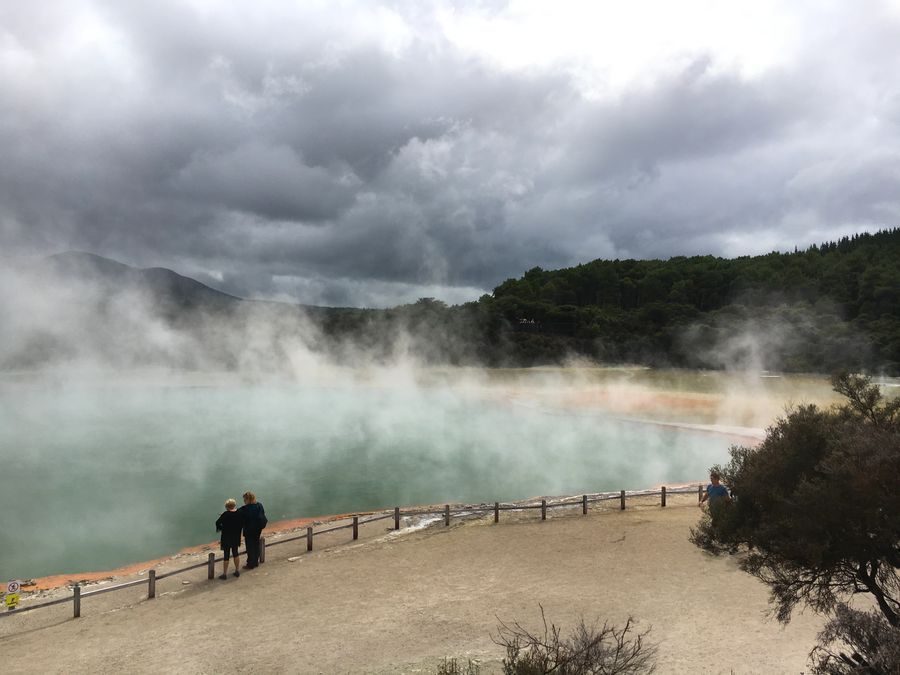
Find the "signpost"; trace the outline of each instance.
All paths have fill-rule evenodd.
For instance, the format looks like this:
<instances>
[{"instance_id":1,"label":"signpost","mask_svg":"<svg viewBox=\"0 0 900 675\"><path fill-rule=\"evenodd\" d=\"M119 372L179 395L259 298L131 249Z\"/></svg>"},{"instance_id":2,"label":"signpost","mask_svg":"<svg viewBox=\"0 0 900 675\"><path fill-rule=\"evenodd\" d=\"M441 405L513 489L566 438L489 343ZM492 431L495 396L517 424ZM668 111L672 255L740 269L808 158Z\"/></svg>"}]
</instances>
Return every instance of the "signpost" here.
<instances>
[{"instance_id":1,"label":"signpost","mask_svg":"<svg viewBox=\"0 0 900 675\"><path fill-rule=\"evenodd\" d=\"M20 599L19 591L21 587L20 582L14 580L7 583L6 595L4 599L7 611L13 611L17 606Z\"/></svg>"}]
</instances>

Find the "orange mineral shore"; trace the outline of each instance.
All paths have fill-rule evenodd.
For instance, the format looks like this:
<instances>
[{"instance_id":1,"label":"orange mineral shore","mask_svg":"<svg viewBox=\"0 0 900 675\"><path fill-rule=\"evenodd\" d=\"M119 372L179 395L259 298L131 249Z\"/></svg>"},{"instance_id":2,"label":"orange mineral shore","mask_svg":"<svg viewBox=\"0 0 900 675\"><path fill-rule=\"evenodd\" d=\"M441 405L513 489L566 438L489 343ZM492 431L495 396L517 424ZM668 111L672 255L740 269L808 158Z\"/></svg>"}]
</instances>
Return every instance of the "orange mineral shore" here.
<instances>
[{"instance_id":1,"label":"orange mineral shore","mask_svg":"<svg viewBox=\"0 0 900 675\"><path fill-rule=\"evenodd\" d=\"M109 570L56 574L33 579L22 589L26 592L48 590L77 583L98 582L139 573L179 557L218 549L218 543L214 542L183 548L175 554L135 563ZM315 523L325 523L348 518L354 515L366 515L363 513L356 514L339 514L327 516L300 518L278 521L270 524L266 527L265 534L272 534L291 531L309 526Z\"/></svg>"}]
</instances>

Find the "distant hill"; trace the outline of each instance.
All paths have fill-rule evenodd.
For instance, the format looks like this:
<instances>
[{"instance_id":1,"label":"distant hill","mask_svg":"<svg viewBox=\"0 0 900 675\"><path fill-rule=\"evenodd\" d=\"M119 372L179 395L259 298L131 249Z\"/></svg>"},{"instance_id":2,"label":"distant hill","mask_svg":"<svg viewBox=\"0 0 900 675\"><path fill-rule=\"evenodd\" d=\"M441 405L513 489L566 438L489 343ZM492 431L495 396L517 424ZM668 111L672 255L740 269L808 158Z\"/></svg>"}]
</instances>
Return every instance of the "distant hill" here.
<instances>
[{"instance_id":1,"label":"distant hill","mask_svg":"<svg viewBox=\"0 0 900 675\"><path fill-rule=\"evenodd\" d=\"M49 274L60 280L68 280L74 282L91 282L99 285L110 293L133 291L145 294L170 310L202 308L211 311L225 311L234 309L242 299L211 288L195 280L165 268L136 268L87 252L70 251L50 256L37 262L30 271L34 274Z\"/></svg>"},{"instance_id":2,"label":"distant hill","mask_svg":"<svg viewBox=\"0 0 900 675\"><path fill-rule=\"evenodd\" d=\"M230 369L239 367L247 344L253 335L275 358L282 357L272 335L256 328L278 315L285 322L299 322L304 313L296 306L245 300L211 288L195 280L163 268L138 269L91 253L71 251L36 260L18 260L4 276L0 285L0 370L32 369L68 364L85 364L121 368L162 367L199 369Z\"/></svg>"}]
</instances>

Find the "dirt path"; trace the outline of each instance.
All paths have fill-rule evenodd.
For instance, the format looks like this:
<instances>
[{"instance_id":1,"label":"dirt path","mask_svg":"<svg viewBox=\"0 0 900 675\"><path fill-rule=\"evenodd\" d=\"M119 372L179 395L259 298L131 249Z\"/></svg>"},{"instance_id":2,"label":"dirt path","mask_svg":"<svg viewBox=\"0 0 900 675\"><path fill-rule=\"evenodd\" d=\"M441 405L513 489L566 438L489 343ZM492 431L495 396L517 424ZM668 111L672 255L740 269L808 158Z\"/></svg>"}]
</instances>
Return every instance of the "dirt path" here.
<instances>
[{"instance_id":1,"label":"dirt path","mask_svg":"<svg viewBox=\"0 0 900 675\"><path fill-rule=\"evenodd\" d=\"M269 548L268 562L236 579L207 581L203 570L160 581L157 600L146 601L144 587L84 599L81 619L71 620L71 604L0 619L0 646L4 672L185 672L432 673L443 656L478 659L486 673L496 672L504 652L490 640L499 618L538 628L540 602L549 618L567 629L581 615L620 622L632 614L642 627L653 625L652 639L659 643L659 672L724 673L801 673L821 622L817 616L799 614L786 629L766 618L766 589L738 569L733 558L711 558L687 542L688 529L699 517L694 496L673 496L664 510L651 500L620 513L610 502L582 517L580 509L551 511L545 523L535 511L503 516L504 521L495 526L490 518L415 531L388 532L389 520L364 527L357 542L349 542L346 530L316 541L317 550L306 554L303 540Z\"/></svg>"}]
</instances>

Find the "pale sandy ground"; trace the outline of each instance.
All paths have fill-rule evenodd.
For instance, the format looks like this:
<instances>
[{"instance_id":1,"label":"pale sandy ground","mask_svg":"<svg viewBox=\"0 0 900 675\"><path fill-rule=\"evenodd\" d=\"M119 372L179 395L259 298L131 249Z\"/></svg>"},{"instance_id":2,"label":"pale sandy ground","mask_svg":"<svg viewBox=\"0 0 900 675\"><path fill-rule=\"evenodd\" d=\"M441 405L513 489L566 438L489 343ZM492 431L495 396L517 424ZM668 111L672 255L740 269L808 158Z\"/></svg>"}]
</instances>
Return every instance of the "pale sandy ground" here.
<instances>
[{"instance_id":1,"label":"pale sandy ground","mask_svg":"<svg viewBox=\"0 0 900 675\"><path fill-rule=\"evenodd\" d=\"M539 603L549 618L567 628L581 615L621 622L631 613L643 628L652 625L652 639L659 643L658 673L802 673L822 619L800 613L786 629L767 617L767 591L760 583L738 570L734 557L712 558L687 542L688 530L697 520L696 496L672 496L665 510L654 499L632 500L624 513L612 501L593 506L586 517L579 508L552 510L542 523L539 510L502 515L497 526L491 517L390 533L391 519L364 526L356 543L347 529L315 540L316 550L307 554L304 540L268 548L268 562L236 579L207 581L204 569L159 581L157 599L148 601L144 586L83 599L81 619L73 620L69 604L0 619L0 669L5 673L141 673L145 672L350 673L432 673L445 655L478 660L485 673L499 672L503 650L490 640L499 619L540 627ZM168 564L185 567L186 558Z\"/></svg>"}]
</instances>

